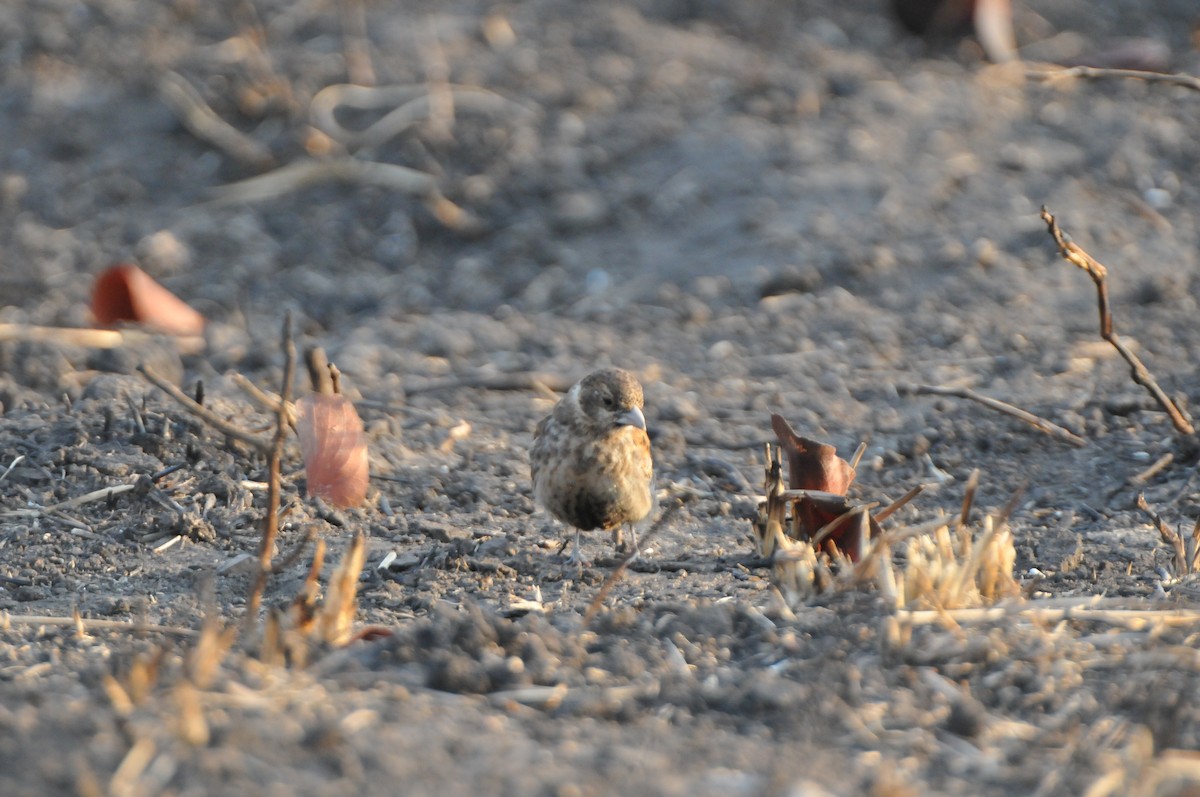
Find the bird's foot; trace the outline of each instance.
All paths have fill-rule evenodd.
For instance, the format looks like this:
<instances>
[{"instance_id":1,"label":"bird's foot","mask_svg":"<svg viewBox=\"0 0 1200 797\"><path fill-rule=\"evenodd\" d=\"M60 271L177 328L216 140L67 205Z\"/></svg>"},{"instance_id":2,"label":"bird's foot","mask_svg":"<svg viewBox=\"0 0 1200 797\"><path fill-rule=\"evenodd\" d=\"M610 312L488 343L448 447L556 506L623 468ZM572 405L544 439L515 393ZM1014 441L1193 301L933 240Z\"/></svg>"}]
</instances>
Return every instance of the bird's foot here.
<instances>
[{"instance_id":1,"label":"bird's foot","mask_svg":"<svg viewBox=\"0 0 1200 797\"><path fill-rule=\"evenodd\" d=\"M584 557L580 551L576 550L564 559L564 572L577 577L581 577L585 568L590 568L592 563Z\"/></svg>"},{"instance_id":2,"label":"bird's foot","mask_svg":"<svg viewBox=\"0 0 1200 797\"><path fill-rule=\"evenodd\" d=\"M630 529L630 544L627 545L623 539L620 528L613 531L613 540L619 554L626 554L629 561L633 561L640 557L641 553L638 543L636 530L631 524Z\"/></svg>"},{"instance_id":3,"label":"bird's foot","mask_svg":"<svg viewBox=\"0 0 1200 797\"><path fill-rule=\"evenodd\" d=\"M581 572L584 567L590 567L591 563L584 558L580 541L579 533L577 530L574 537L574 543L570 555L566 558L565 562L567 566Z\"/></svg>"}]
</instances>

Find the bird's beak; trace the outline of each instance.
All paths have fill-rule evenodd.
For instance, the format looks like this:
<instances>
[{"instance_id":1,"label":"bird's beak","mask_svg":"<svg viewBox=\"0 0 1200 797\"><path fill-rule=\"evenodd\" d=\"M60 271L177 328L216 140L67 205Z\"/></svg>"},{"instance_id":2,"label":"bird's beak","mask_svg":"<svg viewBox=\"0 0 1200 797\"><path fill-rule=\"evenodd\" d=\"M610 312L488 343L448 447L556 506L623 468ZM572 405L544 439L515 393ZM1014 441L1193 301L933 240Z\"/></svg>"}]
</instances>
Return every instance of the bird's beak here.
<instances>
[{"instance_id":1,"label":"bird's beak","mask_svg":"<svg viewBox=\"0 0 1200 797\"><path fill-rule=\"evenodd\" d=\"M618 426L622 426L627 425L636 427L645 431L646 429L646 424L644 416L640 408L636 407L632 407L616 416L615 421Z\"/></svg>"}]
</instances>

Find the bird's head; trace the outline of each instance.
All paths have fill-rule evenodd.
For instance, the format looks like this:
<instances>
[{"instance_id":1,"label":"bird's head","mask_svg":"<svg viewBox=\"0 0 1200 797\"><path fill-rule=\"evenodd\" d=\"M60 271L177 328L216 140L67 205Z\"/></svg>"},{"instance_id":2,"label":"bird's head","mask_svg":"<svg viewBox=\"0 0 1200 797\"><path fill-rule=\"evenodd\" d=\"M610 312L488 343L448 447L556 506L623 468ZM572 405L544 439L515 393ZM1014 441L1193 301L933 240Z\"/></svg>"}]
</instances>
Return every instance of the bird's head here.
<instances>
[{"instance_id":1,"label":"bird's head","mask_svg":"<svg viewBox=\"0 0 1200 797\"><path fill-rule=\"evenodd\" d=\"M630 372L620 369L603 369L589 374L572 389L582 414L596 427L606 429L622 426L631 426L646 430L646 424L642 409L644 405L643 390L636 378Z\"/></svg>"}]
</instances>

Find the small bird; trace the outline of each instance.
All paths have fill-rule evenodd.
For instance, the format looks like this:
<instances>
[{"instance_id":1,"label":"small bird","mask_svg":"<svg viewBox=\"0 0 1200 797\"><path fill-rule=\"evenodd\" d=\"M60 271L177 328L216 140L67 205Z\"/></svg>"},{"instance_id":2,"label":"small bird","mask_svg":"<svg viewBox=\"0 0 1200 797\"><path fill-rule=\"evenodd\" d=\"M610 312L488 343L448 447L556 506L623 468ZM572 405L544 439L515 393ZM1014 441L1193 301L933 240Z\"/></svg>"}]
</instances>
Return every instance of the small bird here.
<instances>
[{"instance_id":1,"label":"small bird","mask_svg":"<svg viewBox=\"0 0 1200 797\"><path fill-rule=\"evenodd\" d=\"M643 411L643 389L633 374L621 369L597 369L575 384L536 428L530 456L534 499L555 517L575 529L574 548L567 562L583 566L578 532L599 529L611 531L617 548L622 548L621 526L630 526L633 550L638 551L634 524L648 516L654 507L653 464Z\"/></svg>"}]
</instances>

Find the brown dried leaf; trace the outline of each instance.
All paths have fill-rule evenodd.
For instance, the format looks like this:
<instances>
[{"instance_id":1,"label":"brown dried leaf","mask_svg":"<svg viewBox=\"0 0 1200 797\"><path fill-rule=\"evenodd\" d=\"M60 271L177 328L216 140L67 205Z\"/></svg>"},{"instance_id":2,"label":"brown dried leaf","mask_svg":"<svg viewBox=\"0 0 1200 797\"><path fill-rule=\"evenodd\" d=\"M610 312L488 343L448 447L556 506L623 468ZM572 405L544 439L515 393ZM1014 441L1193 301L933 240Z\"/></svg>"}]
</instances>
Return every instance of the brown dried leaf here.
<instances>
[{"instance_id":1,"label":"brown dried leaf","mask_svg":"<svg viewBox=\"0 0 1200 797\"><path fill-rule=\"evenodd\" d=\"M98 276L93 288L92 310L98 324L109 326L124 322L137 324L162 333L180 336L202 335L205 323L203 316L162 286L137 266L125 263L112 266Z\"/></svg>"},{"instance_id":2,"label":"brown dried leaf","mask_svg":"<svg viewBox=\"0 0 1200 797\"><path fill-rule=\"evenodd\" d=\"M320 496L340 509L362 504L366 498L369 476L368 451L362 422L352 403L344 395L324 394L309 394L296 402L297 417L296 426L306 467L308 496Z\"/></svg>"},{"instance_id":3,"label":"brown dried leaf","mask_svg":"<svg viewBox=\"0 0 1200 797\"><path fill-rule=\"evenodd\" d=\"M794 489L816 490L844 496L855 477L855 470L844 460L838 456L834 447L797 435L785 419L777 414L771 414L772 426L788 458L789 467L788 474L789 488Z\"/></svg>"},{"instance_id":4,"label":"brown dried leaf","mask_svg":"<svg viewBox=\"0 0 1200 797\"><path fill-rule=\"evenodd\" d=\"M844 496L808 494L799 498L793 508L801 538L811 540L824 529L825 533L815 544L832 556L839 551L854 563L860 560L865 544L860 528L861 520L858 513L854 512L857 506ZM868 533L870 538L876 538L882 533L877 521L864 510L868 518Z\"/></svg>"}]
</instances>

